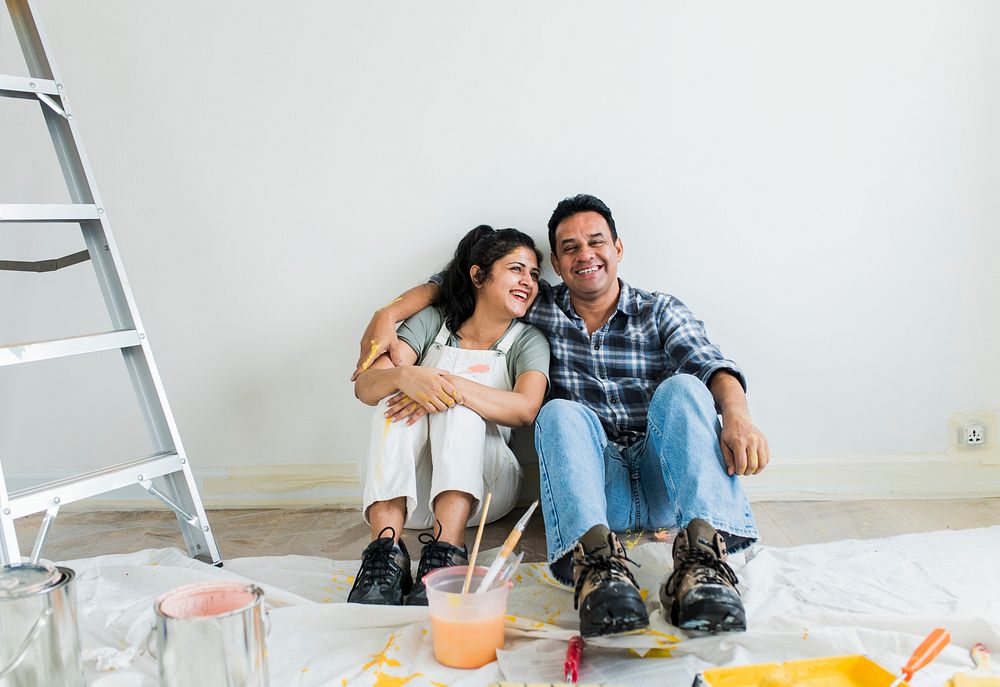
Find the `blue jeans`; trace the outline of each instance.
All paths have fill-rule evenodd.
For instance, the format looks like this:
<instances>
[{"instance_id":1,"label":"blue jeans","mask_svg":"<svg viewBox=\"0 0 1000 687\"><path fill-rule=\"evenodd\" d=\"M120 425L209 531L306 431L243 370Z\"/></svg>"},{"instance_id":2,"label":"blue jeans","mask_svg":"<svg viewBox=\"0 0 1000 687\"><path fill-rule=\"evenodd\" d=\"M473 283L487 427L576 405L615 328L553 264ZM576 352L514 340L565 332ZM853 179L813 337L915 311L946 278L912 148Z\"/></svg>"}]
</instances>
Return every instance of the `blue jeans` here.
<instances>
[{"instance_id":1,"label":"blue jeans","mask_svg":"<svg viewBox=\"0 0 1000 687\"><path fill-rule=\"evenodd\" d=\"M626 449L610 443L596 413L578 402L556 399L544 404L536 420L535 443L539 459L541 499L545 523L549 564L558 580L569 583L568 555L584 532L599 524L615 531L684 527L694 518L703 518L723 534L730 552L745 548L759 537L747 497L738 478L727 474L719 442L721 426L710 391L699 378L681 373L662 381L651 399L645 437Z\"/></svg>"}]
</instances>

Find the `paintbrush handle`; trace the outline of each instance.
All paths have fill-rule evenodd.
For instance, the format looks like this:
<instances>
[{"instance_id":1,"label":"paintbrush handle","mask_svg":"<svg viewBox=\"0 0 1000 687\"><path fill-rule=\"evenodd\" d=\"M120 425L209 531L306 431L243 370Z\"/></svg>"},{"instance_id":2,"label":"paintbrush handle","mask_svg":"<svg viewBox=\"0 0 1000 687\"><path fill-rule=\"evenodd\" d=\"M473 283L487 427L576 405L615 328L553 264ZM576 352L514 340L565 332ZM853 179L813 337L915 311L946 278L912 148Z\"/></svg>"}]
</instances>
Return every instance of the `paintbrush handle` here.
<instances>
[{"instance_id":1,"label":"paintbrush handle","mask_svg":"<svg viewBox=\"0 0 1000 687\"><path fill-rule=\"evenodd\" d=\"M461 592L463 595L468 593L469 588L474 570L483 531L487 518L488 511L491 501L492 493L487 493L483 506L481 517L471 556L469 560L468 569Z\"/></svg>"},{"instance_id":2,"label":"paintbrush handle","mask_svg":"<svg viewBox=\"0 0 1000 687\"><path fill-rule=\"evenodd\" d=\"M906 665L901 670L907 681L911 680L914 674L933 660L951 641L950 633L945 628L935 628L925 639L911 655Z\"/></svg>"}]
</instances>

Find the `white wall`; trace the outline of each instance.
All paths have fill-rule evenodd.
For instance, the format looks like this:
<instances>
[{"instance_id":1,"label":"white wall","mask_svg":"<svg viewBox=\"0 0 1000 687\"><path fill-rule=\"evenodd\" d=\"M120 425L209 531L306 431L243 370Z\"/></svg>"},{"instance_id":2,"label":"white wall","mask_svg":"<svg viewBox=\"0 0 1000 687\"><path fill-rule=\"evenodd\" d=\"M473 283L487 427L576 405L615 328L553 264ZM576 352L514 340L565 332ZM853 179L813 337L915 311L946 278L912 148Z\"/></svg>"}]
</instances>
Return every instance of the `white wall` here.
<instances>
[{"instance_id":1,"label":"white wall","mask_svg":"<svg viewBox=\"0 0 1000 687\"><path fill-rule=\"evenodd\" d=\"M307 498L349 488L350 471L296 466L358 461L368 415L348 384L362 329L373 309L438 268L462 233L479 222L522 228L544 243L544 223L558 199L577 192L595 193L612 206L626 247L621 276L638 286L675 293L705 321L713 338L748 371L752 412L771 440L777 466L936 459L947 453L947 419L959 411L1000 408L999 231L1000 87L999 4L982 2L467 3L56 2L37 3L74 110L192 463L203 477L242 467L259 467L261 500L276 488ZM68 361L0 370L0 460L16 485L44 471L62 475L141 453L144 437L121 366L114 356L86 364ZM0 342L31 340L104 328L92 270L85 264L51 276L0 273ZM66 196L35 104L0 100L0 202L55 202ZM78 250L83 243L64 230L45 240L40 227L0 226L0 258L41 259ZM7 17L0 26L0 73L25 73ZM210 499L226 491L218 480L205 488ZM992 471L981 489L1000 491Z\"/></svg>"}]
</instances>

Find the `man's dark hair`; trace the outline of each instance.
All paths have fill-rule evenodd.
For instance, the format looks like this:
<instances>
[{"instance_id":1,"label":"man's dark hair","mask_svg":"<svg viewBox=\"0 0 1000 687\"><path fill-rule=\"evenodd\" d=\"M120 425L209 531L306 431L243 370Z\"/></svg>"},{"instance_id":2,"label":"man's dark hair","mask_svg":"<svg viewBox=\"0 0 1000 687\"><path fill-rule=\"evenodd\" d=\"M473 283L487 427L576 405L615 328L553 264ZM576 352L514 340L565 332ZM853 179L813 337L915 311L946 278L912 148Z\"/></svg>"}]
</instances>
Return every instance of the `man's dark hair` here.
<instances>
[{"instance_id":1,"label":"man's dark hair","mask_svg":"<svg viewBox=\"0 0 1000 687\"><path fill-rule=\"evenodd\" d=\"M443 312L448 329L457 336L457 331L474 312L476 301L476 286L489 280L493 263L519 247L525 247L533 251L540 265L542 258L531 237L513 228L495 230L487 225L480 225L467 233L459 242L452 260L445 269L435 303ZM479 267L481 280L475 285L469 271L474 264Z\"/></svg>"},{"instance_id":2,"label":"man's dark hair","mask_svg":"<svg viewBox=\"0 0 1000 687\"><path fill-rule=\"evenodd\" d=\"M592 211L601 215L606 221L610 229L612 241L616 241L618 237L616 226L611 211L606 204L597 197L587 194L579 194L572 197L566 198L559 202L552 214L548 223L548 236L552 253L556 254L555 236L558 225L564 220L578 213Z\"/></svg>"}]
</instances>

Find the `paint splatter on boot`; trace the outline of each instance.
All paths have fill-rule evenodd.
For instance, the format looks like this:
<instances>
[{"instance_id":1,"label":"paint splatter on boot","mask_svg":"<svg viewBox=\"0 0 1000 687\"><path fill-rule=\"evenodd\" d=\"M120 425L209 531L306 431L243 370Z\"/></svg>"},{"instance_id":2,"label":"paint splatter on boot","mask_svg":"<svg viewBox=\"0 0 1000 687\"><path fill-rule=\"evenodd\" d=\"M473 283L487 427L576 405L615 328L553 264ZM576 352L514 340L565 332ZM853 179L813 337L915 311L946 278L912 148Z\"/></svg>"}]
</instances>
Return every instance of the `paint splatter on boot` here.
<instances>
[{"instance_id":1,"label":"paint splatter on boot","mask_svg":"<svg viewBox=\"0 0 1000 687\"><path fill-rule=\"evenodd\" d=\"M714 633L746 630L745 610L737 588L738 578L726 561L726 548L720 533L703 519L694 519L678 533L673 546L674 571L660 590L660 598L663 614L670 623L682 629Z\"/></svg>"}]
</instances>

